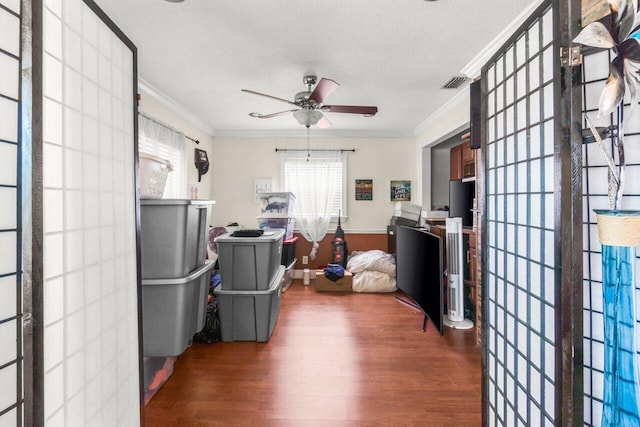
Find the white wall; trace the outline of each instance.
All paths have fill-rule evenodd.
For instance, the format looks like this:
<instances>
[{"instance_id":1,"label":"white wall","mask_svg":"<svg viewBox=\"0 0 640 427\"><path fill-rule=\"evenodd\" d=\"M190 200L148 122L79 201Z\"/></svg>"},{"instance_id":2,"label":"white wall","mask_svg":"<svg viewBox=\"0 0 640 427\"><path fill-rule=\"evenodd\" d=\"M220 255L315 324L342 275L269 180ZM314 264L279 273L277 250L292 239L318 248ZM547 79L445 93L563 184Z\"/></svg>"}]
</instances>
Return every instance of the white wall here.
<instances>
[{"instance_id":1,"label":"white wall","mask_svg":"<svg viewBox=\"0 0 640 427\"><path fill-rule=\"evenodd\" d=\"M353 138L339 139L315 139L311 137L311 148L331 148L356 149L355 153L348 153L348 179L347 183L348 211L348 220L341 225L344 229L350 231L384 231L393 213L394 203L390 201L389 188L390 180L412 180L412 203L420 204L422 192L420 162L416 160L419 149L414 138L390 139L357 139ZM259 206L255 204L254 179L272 178L274 191L280 190L280 157L275 148L306 148L306 140L274 138L268 139L214 138L211 160L212 198L216 200L212 225L224 225L233 221L247 228L257 227L256 218ZM373 201L355 201L354 188L356 179L373 179Z\"/></svg>"},{"instance_id":2,"label":"white wall","mask_svg":"<svg viewBox=\"0 0 640 427\"><path fill-rule=\"evenodd\" d=\"M212 138L207 131L201 129L168 108L152 96L142 92L141 100L139 106L139 110L156 119L164 123L173 127L187 136L200 141L199 145L187 139L187 174L188 183L197 183L198 179L198 174L194 164L194 152L195 148L201 149L207 151L210 161L212 156ZM212 175L211 170L203 176L198 189L198 199L211 199L212 183Z\"/></svg>"},{"instance_id":3,"label":"white wall","mask_svg":"<svg viewBox=\"0 0 640 427\"><path fill-rule=\"evenodd\" d=\"M431 175L432 153L431 147L420 147L417 143L418 155L421 159L421 163L418 169L422 174L422 201L423 211L427 211L431 209L432 204L432 197L431 193L432 179Z\"/></svg>"}]
</instances>

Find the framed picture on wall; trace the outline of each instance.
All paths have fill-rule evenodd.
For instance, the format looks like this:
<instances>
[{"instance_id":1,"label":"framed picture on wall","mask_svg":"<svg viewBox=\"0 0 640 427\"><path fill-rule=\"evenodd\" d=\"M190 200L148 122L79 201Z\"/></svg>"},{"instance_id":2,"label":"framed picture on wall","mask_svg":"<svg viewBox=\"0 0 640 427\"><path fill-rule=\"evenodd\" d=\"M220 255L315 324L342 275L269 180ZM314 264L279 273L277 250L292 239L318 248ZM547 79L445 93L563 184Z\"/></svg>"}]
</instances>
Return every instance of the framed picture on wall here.
<instances>
[{"instance_id":1,"label":"framed picture on wall","mask_svg":"<svg viewBox=\"0 0 640 427\"><path fill-rule=\"evenodd\" d=\"M411 201L411 181L405 180L395 180L390 182L390 201Z\"/></svg>"},{"instance_id":2,"label":"framed picture on wall","mask_svg":"<svg viewBox=\"0 0 640 427\"><path fill-rule=\"evenodd\" d=\"M270 177L265 179L255 179L254 183L255 195L255 203L260 205L261 200L258 195L259 193L272 192L273 181Z\"/></svg>"},{"instance_id":3,"label":"framed picture on wall","mask_svg":"<svg viewBox=\"0 0 640 427\"><path fill-rule=\"evenodd\" d=\"M373 198L373 192L372 194L373 186L373 179L355 179L355 200L362 200L371 201Z\"/></svg>"}]
</instances>

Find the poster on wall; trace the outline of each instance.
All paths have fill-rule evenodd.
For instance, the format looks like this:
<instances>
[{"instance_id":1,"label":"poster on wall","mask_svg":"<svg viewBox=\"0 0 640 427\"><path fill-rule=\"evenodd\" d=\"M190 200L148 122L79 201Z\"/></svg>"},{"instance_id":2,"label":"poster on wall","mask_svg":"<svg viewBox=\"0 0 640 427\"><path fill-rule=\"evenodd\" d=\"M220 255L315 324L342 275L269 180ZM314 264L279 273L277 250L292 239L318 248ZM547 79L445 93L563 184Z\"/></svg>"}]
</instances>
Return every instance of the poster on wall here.
<instances>
[{"instance_id":1,"label":"poster on wall","mask_svg":"<svg viewBox=\"0 0 640 427\"><path fill-rule=\"evenodd\" d=\"M355 179L355 200L364 200L369 201L373 200L372 194L373 186L373 179Z\"/></svg>"},{"instance_id":2,"label":"poster on wall","mask_svg":"<svg viewBox=\"0 0 640 427\"><path fill-rule=\"evenodd\" d=\"M266 179L255 179L254 183L255 191L255 203L259 205L261 201L258 195L260 193L265 193L272 192L272 181L271 177Z\"/></svg>"},{"instance_id":3,"label":"poster on wall","mask_svg":"<svg viewBox=\"0 0 640 427\"><path fill-rule=\"evenodd\" d=\"M391 201L411 201L411 181L403 180L390 181L390 197Z\"/></svg>"}]
</instances>

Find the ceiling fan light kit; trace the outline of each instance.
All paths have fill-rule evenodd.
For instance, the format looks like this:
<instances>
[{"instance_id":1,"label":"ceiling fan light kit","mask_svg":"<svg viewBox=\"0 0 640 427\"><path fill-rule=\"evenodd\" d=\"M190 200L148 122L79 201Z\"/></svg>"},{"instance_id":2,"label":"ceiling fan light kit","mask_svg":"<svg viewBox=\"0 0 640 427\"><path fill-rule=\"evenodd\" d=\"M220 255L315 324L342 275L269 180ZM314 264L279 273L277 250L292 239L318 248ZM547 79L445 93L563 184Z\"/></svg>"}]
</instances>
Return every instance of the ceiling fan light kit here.
<instances>
[{"instance_id":1,"label":"ceiling fan light kit","mask_svg":"<svg viewBox=\"0 0 640 427\"><path fill-rule=\"evenodd\" d=\"M303 82L307 87L307 91L298 92L292 101L281 98L246 89L242 89L243 92L254 94L283 102L299 107L299 109L290 110L267 114L262 114L255 112L249 114L251 117L264 119L292 113L295 119L302 125L308 128L313 125L317 125L322 128L331 127L331 122L321 112L360 114L366 117L372 117L377 113L378 109L374 106L356 106L334 105L324 105L324 100L339 87L339 84L330 79L322 78L318 81L316 75L304 75Z\"/></svg>"},{"instance_id":2,"label":"ceiling fan light kit","mask_svg":"<svg viewBox=\"0 0 640 427\"><path fill-rule=\"evenodd\" d=\"M306 127L312 126L317 124L319 120L323 118L323 114L320 111L312 109L302 108L304 109L296 110L293 114L294 118L302 125Z\"/></svg>"}]
</instances>

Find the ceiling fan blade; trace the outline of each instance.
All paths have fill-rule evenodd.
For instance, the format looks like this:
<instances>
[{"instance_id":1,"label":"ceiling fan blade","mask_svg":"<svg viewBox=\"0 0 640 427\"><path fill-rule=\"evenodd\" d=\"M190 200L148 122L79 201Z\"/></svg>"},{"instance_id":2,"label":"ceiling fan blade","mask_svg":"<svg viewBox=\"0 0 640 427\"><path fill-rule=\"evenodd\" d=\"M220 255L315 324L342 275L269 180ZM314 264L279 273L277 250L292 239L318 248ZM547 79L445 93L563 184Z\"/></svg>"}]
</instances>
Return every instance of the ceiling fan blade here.
<instances>
[{"instance_id":1,"label":"ceiling fan blade","mask_svg":"<svg viewBox=\"0 0 640 427\"><path fill-rule=\"evenodd\" d=\"M331 112L340 113L361 114L367 116L374 116L378 112L378 108L375 106L357 106L335 105L326 105L322 107L322 111L326 111Z\"/></svg>"},{"instance_id":2,"label":"ceiling fan blade","mask_svg":"<svg viewBox=\"0 0 640 427\"><path fill-rule=\"evenodd\" d=\"M322 104L326 98L336 90L340 85L331 79L321 78L317 84L315 88L309 97L310 100L314 100L317 104Z\"/></svg>"},{"instance_id":3,"label":"ceiling fan blade","mask_svg":"<svg viewBox=\"0 0 640 427\"><path fill-rule=\"evenodd\" d=\"M269 95L254 91L245 89L241 89L241 91L248 93L257 95L265 97L283 102L293 105L298 105L293 102L285 99Z\"/></svg>"},{"instance_id":4,"label":"ceiling fan blade","mask_svg":"<svg viewBox=\"0 0 640 427\"><path fill-rule=\"evenodd\" d=\"M297 111L297 109L291 109L293 110L288 110L269 114L265 114L265 115L257 113L252 113L249 115L256 118L265 119L271 118L291 113Z\"/></svg>"},{"instance_id":5,"label":"ceiling fan blade","mask_svg":"<svg viewBox=\"0 0 640 427\"><path fill-rule=\"evenodd\" d=\"M332 123L325 117L327 116L324 116L318 121L317 126L320 128L327 128L332 126Z\"/></svg>"}]
</instances>

